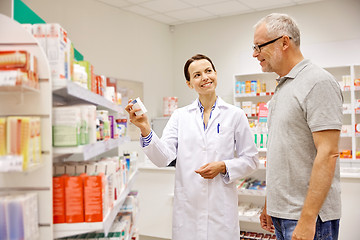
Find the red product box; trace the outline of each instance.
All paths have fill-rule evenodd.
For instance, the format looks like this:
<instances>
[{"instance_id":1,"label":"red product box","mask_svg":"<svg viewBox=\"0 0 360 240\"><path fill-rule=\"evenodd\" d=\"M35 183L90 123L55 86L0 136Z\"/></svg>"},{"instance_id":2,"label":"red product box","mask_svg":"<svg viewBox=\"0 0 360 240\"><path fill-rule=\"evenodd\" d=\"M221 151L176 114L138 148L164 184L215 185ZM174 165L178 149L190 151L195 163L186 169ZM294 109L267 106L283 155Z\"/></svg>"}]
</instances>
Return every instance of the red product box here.
<instances>
[{"instance_id":1,"label":"red product box","mask_svg":"<svg viewBox=\"0 0 360 240\"><path fill-rule=\"evenodd\" d=\"M66 176L65 179L65 205L66 219L66 223L73 223L84 222L84 199L83 182L83 178L80 176Z\"/></svg>"},{"instance_id":2,"label":"red product box","mask_svg":"<svg viewBox=\"0 0 360 240\"><path fill-rule=\"evenodd\" d=\"M66 222L65 203L65 175L57 177L53 177L53 223L64 223Z\"/></svg>"},{"instance_id":3,"label":"red product box","mask_svg":"<svg viewBox=\"0 0 360 240\"><path fill-rule=\"evenodd\" d=\"M100 175L94 176L89 176L87 175L83 177L84 181L84 196L85 222L99 222L103 221L103 210L105 181L103 172L98 174Z\"/></svg>"}]
</instances>

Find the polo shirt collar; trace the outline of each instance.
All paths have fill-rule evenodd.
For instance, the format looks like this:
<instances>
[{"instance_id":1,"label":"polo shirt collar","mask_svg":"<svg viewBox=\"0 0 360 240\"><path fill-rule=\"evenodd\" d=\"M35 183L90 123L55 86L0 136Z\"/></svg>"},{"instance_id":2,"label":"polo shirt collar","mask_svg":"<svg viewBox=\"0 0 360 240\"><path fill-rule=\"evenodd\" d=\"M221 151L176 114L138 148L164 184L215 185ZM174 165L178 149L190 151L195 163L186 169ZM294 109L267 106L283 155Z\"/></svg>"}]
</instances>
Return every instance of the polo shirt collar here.
<instances>
[{"instance_id":1,"label":"polo shirt collar","mask_svg":"<svg viewBox=\"0 0 360 240\"><path fill-rule=\"evenodd\" d=\"M275 80L277 80L279 84L283 82L288 79L292 79L296 78L296 77L310 62L310 60L308 59L303 59L303 60L294 66L288 74L283 77L280 77Z\"/></svg>"}]
</instances>

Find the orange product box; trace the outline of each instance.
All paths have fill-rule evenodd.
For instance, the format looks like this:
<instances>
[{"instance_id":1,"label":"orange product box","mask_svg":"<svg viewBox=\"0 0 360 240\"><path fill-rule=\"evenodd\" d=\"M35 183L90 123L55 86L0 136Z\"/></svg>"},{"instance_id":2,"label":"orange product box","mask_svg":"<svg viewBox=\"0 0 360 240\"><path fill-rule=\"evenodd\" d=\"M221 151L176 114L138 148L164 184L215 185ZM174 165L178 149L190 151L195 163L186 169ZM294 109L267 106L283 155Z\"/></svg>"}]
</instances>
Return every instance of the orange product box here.
<instances>
[{"instance_id":1,"label":"orange product box","mask_svg":"<svg viewBox=\"0 0 360 240\"><path fill-rule=\"evenodd\" d=\"M251 81L245 81L245 93L250 93L251 91Z\"/></svg>"},{"instance_id":2,"label":"orange product box","mask_svg":"<svg viewBox=\"0 0 360 240\"><path fill-rule=\"evenodd\" d=\"M98 175L94 176L87 176L89 175L84 176L84 212L85 222L99 222L103 221L104 213L104 204L105 182L105 177L103 173L99 173Z\"/></svg>"},{"instance_id":3,"label":"orange product box","mask_svg":"<svg viewBox=\"0 0 360 240\"><path fill-rule=\"evenodd\" d=\"M66 223L75 223L84 222L84 202L83 179L81 176L66 176L65 179L65 207L66 219Z\"/></svg>"},{"instance_id":4,"label":"orange product box","mask_svg":"<svg viewBox=\"0 0 360 240\"><path fill-rule=\"evenodd\" d=\"M102 75L96 75L96 93L99 95L104 96L104 90L106 83L106 77Z\"/></svg>"},{"instance_id":5,"label":"orange product box","mask_svg":"<svg viewBox=\"0 0 360 240\"><path fill-rule=\"evenodd\" d=\"M53 177L53 223L65 223L66 221L65 200L65 179L66 175L61 175L63 176Z\"/></svg>"},{"instance_id":6,"label":"orange product box","mask_svg":"<svg viewBox=\"0 0 360 240\"><path fill-rule=\"evenodd\" d=\"M30 54L26 51L0 51L0 69L4 70L5 69L22 69L26 71L30 70Z\"/></svg>"}]
</instances>

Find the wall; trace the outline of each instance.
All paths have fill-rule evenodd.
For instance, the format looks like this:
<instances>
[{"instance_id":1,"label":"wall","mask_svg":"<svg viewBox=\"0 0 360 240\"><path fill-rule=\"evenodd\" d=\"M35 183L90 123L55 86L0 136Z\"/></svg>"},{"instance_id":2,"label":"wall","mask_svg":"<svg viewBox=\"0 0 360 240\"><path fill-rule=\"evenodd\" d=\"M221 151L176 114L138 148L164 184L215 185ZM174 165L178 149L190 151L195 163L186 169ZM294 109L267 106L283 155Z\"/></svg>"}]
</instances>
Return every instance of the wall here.
<instances>
[{"instance_id":1,"label":"wall","mask_svg":"<svg viewBox=\"0 0 360 240\"><path fill-rule=\"evenodd\" d=\"M172 35L168 26L128 12L123 11L94 0L78 0L74 1L70 0L22 0L27 5L42 18L49 23L53 22L60 23L67 32L75 47L79 51L84 55L85 60L89 61L94 65L94 69L97 74L103 74L110 77L127 80L140 81L144 83L144 101L149 112L149 117L154 117L162 115L162 97L172 95L173 86L172 81L173 72L172 65L173 54Z\"/></svg>"},{"instance_id":2,"label":"wall","mask_svg":"<svg viewBox=\"0 0 360 240\"><path fill-rule=\"evenodd\" d=\"M179 106L183 106L192 102L197 95L186 86L183 74L183 66L187 59L197 53L207 54L213 61L218 72L218 82L217 93L228 102L233 102L233 82L235 74L256 73L262 71L256 59L252 58L253 32L253 26L259 19L272 12L286 13L294 17L297 21L301 31L301 48L305 57L310 59L322 66L332 66L359 63L360 43L360 33L359 29L360 17L360 0L327 0L320 2L247 14L176 26L174 33L174 79L175 95L179 97Z\"/></svg>"}]
</instances>

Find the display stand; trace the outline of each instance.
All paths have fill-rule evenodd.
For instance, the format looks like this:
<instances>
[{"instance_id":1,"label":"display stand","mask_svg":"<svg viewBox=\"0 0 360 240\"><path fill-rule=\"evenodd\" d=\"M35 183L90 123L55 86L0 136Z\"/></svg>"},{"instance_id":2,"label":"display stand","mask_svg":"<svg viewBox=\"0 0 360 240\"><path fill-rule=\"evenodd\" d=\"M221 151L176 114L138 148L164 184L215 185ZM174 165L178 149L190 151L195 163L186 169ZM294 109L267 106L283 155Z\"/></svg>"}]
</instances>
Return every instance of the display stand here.
<instances>
[{"instance_id":1,"label":"display stand","mask_svg":"<svg viewBox=\"0 0 360 240\"><path fill-rule=\"evenodd\" d=\"M37 40L18 23L4 15L0 14L0 50L25 50L31 53L37 58L38 64L38 75L40 83L39 90L21 86L9 87L11 86L4 86L0 87L0 112L2 117L9 116L36 116L41 118L41 142L42 164L25 172L7 173L0 173L0 193L19 192L36 192L38 195L40 239L46 240L51 239L53 235L52 222L52 148L51 144L52 140L51 130L52 114L52 104L51 79L50 70L45 53L38 44Z\"/></svg>"},{"instance_id":2,"label":"display stand","mask_svg":"<svg viewBox=\"0 0 360 240\"><path fill-rule=\"evenodd\" d=\"M116 148L125 142L129 141L128 137L108 140L74 148L52 148L52 114L53 98L55 104L60 101L62 104L66 104L84 102L95 104L101 109L106 109L113 113L124 112L123 108L109 101L103 97L95 94L71 82L67 82L65 87L53 91L49 64L46 55L36 39L18 23L5 15L0 14L0 50L25 50L31 53L37 58L38 66L38 73L40 86L38 90L22 86L0 86L0 97L1 101L0 108L1 117L12 116L36 116L41 118L41 142L42 164L32 167L25 172L8 172L4 173L0 172L0 193L17 192L38 192L39 222L40 240L54 239L56 237L66 236L103 229L107 233L133 184L134 180L136 174L133 174L126 188L115 205L110 213L105 217L103 222L99 223L64 224L56 225L55 235L52 212L52 170L53 158L62 155L66 155L83 154L83 159L87 160Z\"/></svg>"}]
</instances>

